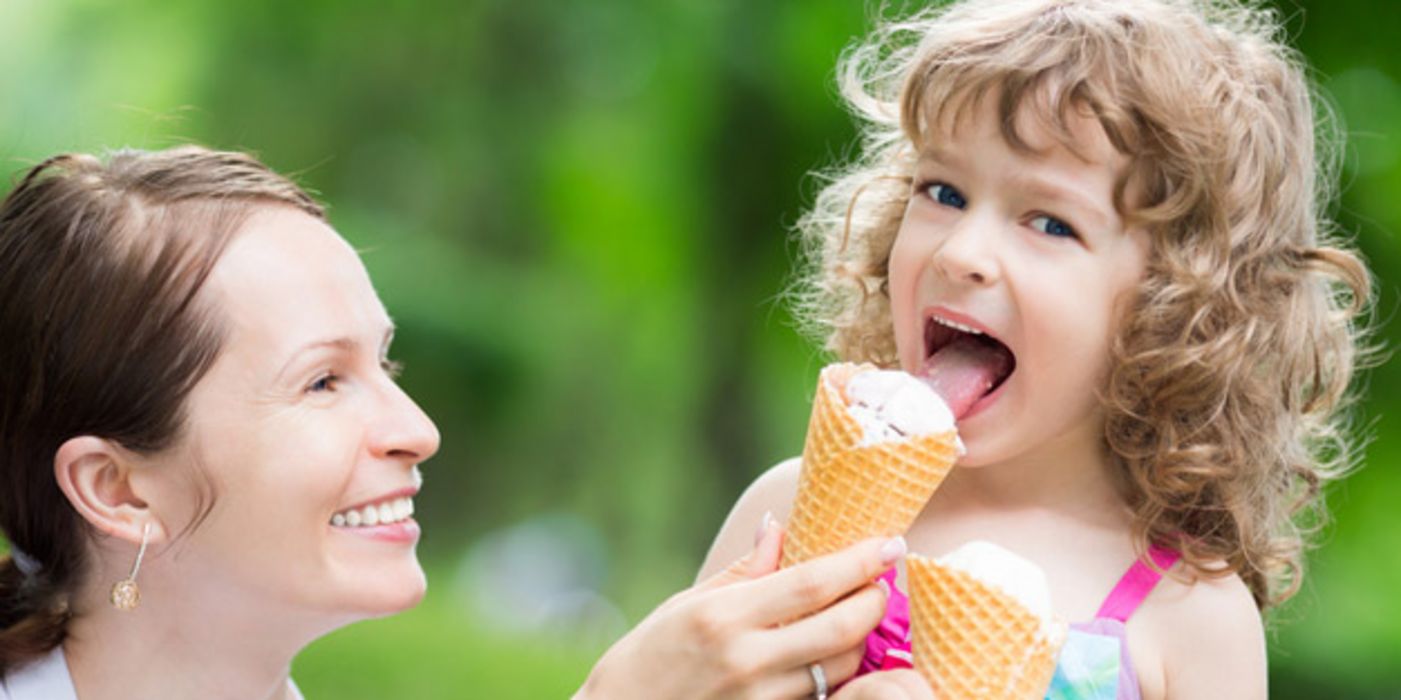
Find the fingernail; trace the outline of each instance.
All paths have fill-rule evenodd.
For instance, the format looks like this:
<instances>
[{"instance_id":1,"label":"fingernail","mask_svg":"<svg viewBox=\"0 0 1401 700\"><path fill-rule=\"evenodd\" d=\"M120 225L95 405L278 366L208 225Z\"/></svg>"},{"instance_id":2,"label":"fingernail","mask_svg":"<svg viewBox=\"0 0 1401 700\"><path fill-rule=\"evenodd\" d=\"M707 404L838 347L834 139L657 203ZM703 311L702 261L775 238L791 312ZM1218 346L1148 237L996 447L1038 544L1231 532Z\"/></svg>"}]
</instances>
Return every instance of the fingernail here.
<instances>
[{"instance_id":1,"label":"fingernail","mask_svg":"<svg viewBox=\"0 0 1401 700\"><path fill-rule=\"evenodd\" d=\"M880 550L881 562L888 566L893 564L906 554L907 550L907 545L903 536L898 536L887 541Z\"/></svg>"},{"instance_id":2,"label":"fingernail","mask_svg":"<svg viewBox=\"0 0 1401 700\"><path fill-rule=\"evenodd\" d=\"M760 524L754 536L754 545L756 546L760 543L767 532L773 519L772 511L766 511L763 516Z\"/></svg>"},{"instance_id":3,"label":"fingernail","mask_svg":"<svg viewBox=\"0 0 1401 700\"><path fill-rule=\"evenodd\" d=\"M887 598L889 598L891 594L890 585L884 578L881 578L876 580L876 585L883 591Z\"/></svg>"}]
</instances>

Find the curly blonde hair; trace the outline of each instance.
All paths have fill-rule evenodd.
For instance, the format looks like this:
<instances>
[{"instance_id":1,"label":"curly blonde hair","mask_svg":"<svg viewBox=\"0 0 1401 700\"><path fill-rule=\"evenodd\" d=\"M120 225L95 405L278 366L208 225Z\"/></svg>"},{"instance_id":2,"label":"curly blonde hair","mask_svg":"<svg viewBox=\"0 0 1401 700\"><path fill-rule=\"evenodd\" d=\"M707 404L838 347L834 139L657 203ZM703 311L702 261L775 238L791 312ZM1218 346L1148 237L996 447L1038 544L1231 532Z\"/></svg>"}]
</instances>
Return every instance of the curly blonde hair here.
<instances>
[{"instance_id":1,"label":"curly blonde hair","mask_svg":"<svg viewBox=\"0 0 1401 700\"><path fill-rule=\"evenodd\" d=\"M1140 554L1153 542L1178 548L1193 575L1241 575L1262 609L1288 599L1300 586L1305 537L1323 520L1320 486L1350 470L1356 453L1344 412L1354 370L1370 356L1361 315L1371 299L1369 273L1357 254L1339 241L1328 214L1340 140L1332 110L1311 86L1299 57L1283 43L1280 22L1271 10L1214 0L990 0L929 9L883 25L844 55L837 69L841 94L861 123L861 150L855 161L825 174L815 205L797 223L806 265L792 296L799 321L828 349L844 359L894 366L897 362L886 286L888 258L911 191L913 166L929 125L962 113L983 97L995 98L1008 144L1025 150L1014 115L1031 108L1074 150L1066 119L1072 113L1091 113L1129 164L1115 191L1115 203L1128 224L1148 231L1152 241L1148 270L1112 342L1110 375L1100 394L1106 417L1104 439L1122 475Z\"/></svg>"}]
</instances>

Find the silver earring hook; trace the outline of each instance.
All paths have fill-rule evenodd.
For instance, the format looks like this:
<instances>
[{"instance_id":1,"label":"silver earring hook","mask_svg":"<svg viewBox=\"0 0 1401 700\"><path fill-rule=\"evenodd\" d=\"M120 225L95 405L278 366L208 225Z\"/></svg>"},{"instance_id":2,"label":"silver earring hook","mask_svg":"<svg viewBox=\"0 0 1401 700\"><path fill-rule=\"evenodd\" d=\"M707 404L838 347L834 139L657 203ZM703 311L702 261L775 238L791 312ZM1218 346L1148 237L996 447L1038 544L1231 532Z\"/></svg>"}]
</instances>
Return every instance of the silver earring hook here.
<instances>
[{"instance_id":1,"label":"silver earring hook","mask_svg":"<svg viewBox=\"0 0 1401 700\"><path fill-rule=\"evenodd\" d=\"M143 527L142 538L138 553L130 574L128 580L135 580L139 571L141 565L148 545L148 538L151 525L148 521Z\"/></svg>"}]
</instances>

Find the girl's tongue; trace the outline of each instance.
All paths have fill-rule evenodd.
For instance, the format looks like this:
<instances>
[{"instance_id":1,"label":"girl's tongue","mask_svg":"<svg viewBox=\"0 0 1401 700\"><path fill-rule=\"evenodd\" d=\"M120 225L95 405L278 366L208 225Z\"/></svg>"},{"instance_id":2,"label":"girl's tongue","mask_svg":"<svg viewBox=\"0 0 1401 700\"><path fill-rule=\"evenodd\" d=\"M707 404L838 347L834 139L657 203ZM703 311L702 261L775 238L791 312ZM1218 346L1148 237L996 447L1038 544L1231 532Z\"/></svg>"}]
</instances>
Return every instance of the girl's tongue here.
<instances>
[{"instance_id":1,"label":"girl's tongue","mask_svg":"<svg viewBox=\"0 0 1401 700\"><path fill-rule=\"evenodd\" d=\"M967 335L959 335L934 353L925 362L921 376L948 405L956 420L963 418L977 401L987 394L1009 374L1013 366L1013 359L1006 347L994 340Z\"/></svg>"}]
</instances>

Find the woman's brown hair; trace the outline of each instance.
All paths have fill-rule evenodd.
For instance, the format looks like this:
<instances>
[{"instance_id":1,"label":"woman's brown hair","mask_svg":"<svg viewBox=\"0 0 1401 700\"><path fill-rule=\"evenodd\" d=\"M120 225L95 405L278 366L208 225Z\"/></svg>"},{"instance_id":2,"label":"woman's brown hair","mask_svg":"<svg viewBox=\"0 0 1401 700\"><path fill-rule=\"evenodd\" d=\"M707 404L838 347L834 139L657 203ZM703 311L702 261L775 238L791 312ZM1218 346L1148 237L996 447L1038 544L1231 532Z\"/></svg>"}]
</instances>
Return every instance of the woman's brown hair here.
<instances>
[{"instance_id":1,"label":"woman's brown hair","mask_svg":"<svg viewBox=\"0 0 1401 700\"><path fill-rule=\"evenodd\" d=\"M216 359L224 340L219 318L199 302L199 291L230 238L254 210L262 206L290 206L322 220L324 209L300 188L246 154L185 146L157 152L120 150L103 159L81 154L57 155L30 169L0 205L0 474L0 526L11 546L24 554L0 559L0 674L61 644L72 612L66 598L84 578L87 526L59 489L52 468L55 453L65 440L82 435L99 436L138 453L155 453L172 444L182 432L185 398Z\"/></svg>"}]
</instances>

